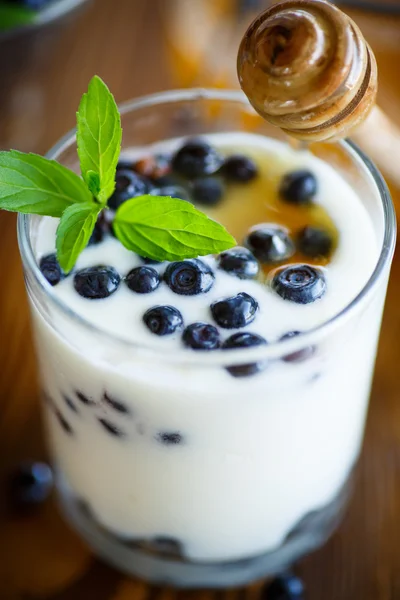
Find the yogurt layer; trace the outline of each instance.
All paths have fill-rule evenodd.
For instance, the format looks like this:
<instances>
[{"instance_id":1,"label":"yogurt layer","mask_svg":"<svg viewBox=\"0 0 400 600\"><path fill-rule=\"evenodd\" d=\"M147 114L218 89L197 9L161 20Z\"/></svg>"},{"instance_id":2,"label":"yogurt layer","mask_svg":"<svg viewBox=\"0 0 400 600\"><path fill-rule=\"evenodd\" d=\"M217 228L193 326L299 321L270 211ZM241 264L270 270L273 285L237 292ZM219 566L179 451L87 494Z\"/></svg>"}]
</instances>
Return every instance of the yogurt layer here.
<instances>
[{"instance_id":1,"label":"yogurt layer","mask_svg":"<svg viewBox=\"0 0 400 600\"><path fill-rule=\"evenodd\" d=\"M259 313L246 331L257 333L272 343L289 331L308 331L332 318L354 299L374 271L379 252L378 236L360 197L334 169L308 152L298 152L277 141L254 135L234 133L207 136L208 141L226 153L242 153L255 158L262 172L275 179L298 167L311 170L320 184L315 202L325 208L338 230L338 245L329 264L324 269L328 290L322 298L305 306L281 299L264 281L240 280L216 268L215 257L201 258L214 269L216 280L209 293L189 297L176 294L164 284L150 294L135 294L124 284L108 299L91 301L76 294L71 274L48 292L84 320L76 319L51 302L45 309L31 302L46 404L47 421L55 460L75 496L86 502L99 524L125 539L151 539L164 537L179 541L187 559L212 562L238 559L276 549L303 516L331 502L344 484L359 454L385 291L383 282L381 294L317 343L314 354L305 361L272 360L265 370L251 377L235 378L209 353L206 360L182 346L181 333L160 338L149 331L141 320L145 311L155 305L172 305L181 312L186 326L196 321L212 322L210 303L244 291L258 301ZM76 269L102 264L114 267L122 277L143 261L110 236L101 243L87 248L79 258ZM33 245L38 258L54 251L56 219L42 218ZM132 150L131 156L174 149L181 141L169 141L151 148ZM230 203L246 202L246 186L230 191L225 201L227 213ZM194 361L173 360L184 352ZM236 330L221 330L223 340ZM154 266L162 275L167 265Z\"/></svg>"}]
</instances>

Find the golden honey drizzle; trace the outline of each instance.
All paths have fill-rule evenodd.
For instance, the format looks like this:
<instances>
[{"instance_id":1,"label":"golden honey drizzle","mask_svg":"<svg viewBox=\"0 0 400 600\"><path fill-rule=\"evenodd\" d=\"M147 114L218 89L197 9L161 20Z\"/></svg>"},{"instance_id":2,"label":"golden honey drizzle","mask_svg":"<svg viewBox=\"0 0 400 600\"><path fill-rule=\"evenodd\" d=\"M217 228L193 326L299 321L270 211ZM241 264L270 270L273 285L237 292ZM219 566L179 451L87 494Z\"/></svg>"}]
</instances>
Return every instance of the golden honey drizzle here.
<instances>
[{"instance_id":1,"label":"golden honey drizzle","mask_svg":"<svg viewBox=\"0 0 400 600\"><path fill-rule=\"evenodd\" d=\"M329 263L338 243L338 231L333 221L324 207L316 203L312 203L308 205L297 205L286 202L279 196L279 188L283 175L301 167L293 166L277 154L245 145L236 149L229 147L219 147L220 151L225 155L240 153L252 158L256 162L259 172L258 176L253 180L247 183L236 183L228 184L224 197L218 206L206 210L207 214L212 218L223 224L236 239L239 246L243 245L246 236L251 228L262 223L276 224L286 228L290 236L295 243L298 233L306 226L313 226L325 230L331 237L333 241L331 254L327 257L310 258L297 250L293 256L283 261L284 264L303 263L319 266L325 266ZM282 263L272 263L262 265L265 274L274 269Z\"/></svg>"}]
</instances>

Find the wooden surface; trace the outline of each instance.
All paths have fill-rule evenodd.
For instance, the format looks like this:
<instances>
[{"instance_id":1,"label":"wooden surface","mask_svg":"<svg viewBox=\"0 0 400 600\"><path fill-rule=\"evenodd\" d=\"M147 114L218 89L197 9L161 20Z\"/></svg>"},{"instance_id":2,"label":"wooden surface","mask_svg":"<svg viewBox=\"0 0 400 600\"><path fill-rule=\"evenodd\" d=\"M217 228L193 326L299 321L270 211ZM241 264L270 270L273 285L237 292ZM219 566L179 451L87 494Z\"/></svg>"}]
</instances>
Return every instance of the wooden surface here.
<instances>
[{"instance_id":1,"label":"wooden surface","mask_svg":"<svg viewBox=\"0 0 400 600\"><path fill-rule=\"evenodd\" d=\"M74 115L80 96L95 72L105 78L119 101L141 94L173 86L164 61L157 4L154 0L96 0L87 10L79 14L52 36L42 35L17 55L0 52L0 146L43 152L74 124ZM373 388L365 442L354 496L344 523L325 547L299 564L298 571L305 579L308 600L400 600L400 546L398 542L400 526L400 396L399 367L400 359L400 260L397 255L394 261ZM152 588L140 582L127 579L93 557L76 535L65 525L52 500L31 517L13 518L7 513L1 486L0 491L0 600L155 600L167 600L176 597L197 600L259 598L260 585L239 591L212 593L202 592L188 593ZM12 215L0 214L0 480L2 486L9 470L20 460L46 458L38 406L37 386L27 307ZM400 125L400 20L357 14L356 19L376 52L380 70L380 103ZM393 194L400 207L400 190L393 189Z\"/></svg>"}]
</instances>

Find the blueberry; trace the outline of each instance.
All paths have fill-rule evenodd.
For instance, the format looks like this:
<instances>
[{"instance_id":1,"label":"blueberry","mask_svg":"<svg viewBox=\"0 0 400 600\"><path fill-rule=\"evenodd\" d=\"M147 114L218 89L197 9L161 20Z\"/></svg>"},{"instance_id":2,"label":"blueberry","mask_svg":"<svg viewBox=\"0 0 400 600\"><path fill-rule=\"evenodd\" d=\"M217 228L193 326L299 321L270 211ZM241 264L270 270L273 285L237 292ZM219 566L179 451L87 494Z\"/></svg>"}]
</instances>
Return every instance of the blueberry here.
<instances>
[{"instance_id":1,"label":"blueberry","mask_svg":"<svg viewBox=\"0 0 400 600\"><path fill-rule=\"evenodd\" d=\"M66 433L70 435L74 434L73 433L73 430L71 426L67 420L60 411L56 408L55 411L55 415L61 427L64 431Z\"/></svg>"},{"instance_id":2,"label":"blueberry","mask_svg":"<svg viewBox=\"0 0 400 600\"><path fill-rule=\"evenodd\" d=\"M177 445L181 443L182 443L183 439L182 435L180 433L176 432L162 432L157 435L157 440L161 443L165 445Z\"/></svg>"},{"instance_id":3,"label":"blueberry","mask_svg":"<svg viewBox=\"0 0 400 600\"><path fill-rule=\"evenodd\" d=\"M182 338L184 344L188 347L197 350L213 350L219 348L220 344L220 336L217 328L212 325L200 322L197 322L190 325L184 330Z\"/></svg>"},{"instance_id":4,"label":"blueberry","mask_svg":"<svg viewBox=\"0 0 400 600\"><path fill-rule=\"evenodd\" d=\"M132 269L125 278L125 281L129 289L137 293L144 294L149 293L157 289L160 284L160 277L158 273L154 268L147 266L143 266Z\"/></svg>"},{"instance_id":5,"label":"blueberry","mask_svg":"<svg viewBox=\"0 0 400 600\"><path fill-rule=\"evenodd\" d=\"M129 410L126 405L119 400L117 400L109 395L106 391L103 396L103 399L105 403L116 411L122 414L129 414Z\"/></svg>"},{"instance_id":6,"label":"blueberry","mask_svg":"<svg viewBox=\"0 0 400 600\"><path fill-rule=\"evenodd\" d=\"M181 313L175 308L171 306L156 306L146 311L143 317L143 321L152 333L161 336L168 335L180 330L183 328L183 319Z\"/></svg>"},{"instance_id":7,"label":"blueberry","mask_svg":"<svg viewBox=\"0 0 400 600\"><path fill-rule=\"evenodd\" d=\"M65 278L65 275L62 270L58 262L55 254L51 254L45 256L41 258L39 265L40 270L43 275L51 286L57 285L61 280Z\"/></svg>"},{"instance_id":8,"label":"blueberry","mask_svg":"<svg viewBox=\"0 0 400 600\"><path fill-rule=\"evenodd\" d=\"M333 243L331 235L325 230L321 228L311 226L307 226L301 230L298 236L297 244L300 251L307 256L313 258L328 257L332 251Z\"/></svg>"},{"instance_id":9,"label":"blueberry","mask_svg":"<svg viewBox=\"0 0 400 600\"><path fill-rule=\"evenodd\" d=\"M292 574L285 574L273 580L271 583L267 584L262 593L263 600L304 600L304 586L301 580Z\"/></svg>"},{"instance_id":10,"label":"blueberry","mask_svg":"<svg viewBox=\"0 0 400 600\"><path fill-rule=\"evenodd\" d=\"M217 261L218 267L226 272L239 278L240 279L253 279L257 277L259 272L259 264L251 251L246 248L236 247L223 252L218 256Z\"/></svg>"},{"instance_id":11,"label":"blueberry","mask_svg":"<svg viewBox=\"0 0 400 600\"><path fill-rule=\"evenodd\" d=\"M227 349L254 347L268 344L266 340L257 334L245 332L239 332L231 336L223 343L222 348ZM259 362L240 365L235 365L227 367L226 368L229 373L235 377L242 377L255 374L265 369L267 365L267 361L259 361Z\"/></svg>"},{"instance_id":12,"label":"blueberry","mask_svg":"<svg viewBox=\"0 0 400 600\"><path fill-rule=\"evenodd\" d=\"M212 269L205 263L197 258L188 260L170 263L167 267L164 274L164 280L173 292L182 295L195 295L208 292L212 287L215 278Z\"/></svg>"},{"instance_id":13,"label":"blueberry","mask_svg":"<svg viewBox=\"0 0 400 600\"><path fill-rule=\"evenodd\" d=\"M172 165L174 170L181 175L188 178L194 178L212 174L216 172L221 165L223 160L219 153L211 146L207 142L197 139L188 141L183 147L182 146L174 156L172 160Z\"/></svg>"},{"instance_id":14,"label":"blueberry","mask_svg":"<svg viewBox=\"0 0 400 600\"><path fill-rule=\"evenodd\" d=\"M190 200L190 195L188 191L181 186L175 185L168 186L163 186L159 188L155 188L151 193L154 195L169 197L176 198L183 200Z\"/></svg>"},{"instance_id":15,"label":"blueberry","mask_svg":"<svg viewBox=\"0 0 400 600\"><path fill-rule=\"evenodd\" d=\"M126 170L130 171L134 170L134 163L130 160L120 160L117 165L117 171Z\"/></svg>"},{"instance_id":16,"label":"blueberry","mask_svg":"<svg viewBox=\"0 0 400 600\"><path fill-rule=\"evenodd\" d=\"M97 221L96 223L90 238L88 242L88 246L93 245L95 245L102 242L104 237L104 232L102 226Z\"/></svg>"},{"instance_id":17,"label":"blueberry","mask_svg":"<svg viewBox=\"0 0 400 600\"><path fill-rule=\"evenodd\" d=\"M314 354L315 350L315 346L308 346L297 351L296 351L282 357L282 360L286 362L301 362L308 359ZM302 333L298 331L290 331L285 334L281 337L279 341L282 341L296 337Z\"/></svg>"},{"instance_id":18,"label":"blueberry","mask_svg":"<svg viewBox=\"0 0 400 600\"><path fill-rule=\"evenodd\" d=\"M75 404L69 396L65 395L63 395L63 398L66 404L73 412L77 413L79 412Z\"/></svg>"},{"instance_id":19,"label":"blueberry","mask_svg":"<svg viewBox=\"0 0 400 600\"><path fill-rule=\"evenodd\" d=\"M104 209L100 214L98 218L91 236L88 243L88 246L97 244L102 242L105 236L111 233L112 222L113 220L113 215L112 211Z\"/></svg>"},{"instance_id":20,"label":"blueberry","mask_svg":"<svg viewBox=\"0 0 400 600\"><path fill-rule=\"evenodd\" d=\"M75 393L77 398L78 398L81 403L90 406L88 405L93 405L96 403L95 402L92 397L89 397L83 393L79 391L76 391Z\"/></svg>"},{"instance_id":21,"label":"blueberry","mask_svg":"<svg viewBox=\"0 0 400 600\"><path fill-rule=\"evenodd\" d=\"M120 277L116 270L112 267L100 265L82 269L74 275L74 287L78 294L85 298L92 299L101 299L109 297L118 289L120 282Z\"/></svg>"},{"instance_id":22,"label":"blueberry","mask_svg":"<svg viewBox=\"0 0 400 600\"><path fill-rule=\"evenodd\" d=\"M307 304L315 301L323 296L326 290L326 281L324 275L321 270L305 264L294 264L278 271L274 276L271 283L272 287L283 299L292 301L301 304Z\"/></svg>"},{"instance_id":23,"label":"blueberry","mask_svg":"<svg viewBox=\"0 0 400 600\"><path fill-rule=\"evenodd\" d=\"M214 177L206 177L194 180L192 186L192 196L195 203L211 206L214 206L220 202L224 193L224 187L221 181Z\"/></svg>"},{"instance_id":24,"label":"blueberry","mask_svg":"<svg viewBox=\"0 0 400 600\"><path fill-rule=\"evenodd\" d=\"M117 170L115 182L115 190L108 202L109 209L117 210L121 204L123 204L126 200L149 193L151 186L148 180L134 172L126 169L120 169L122 170Z\"/></svg>"},{"instance_id":25,"label":"blueberry","mask_svg":"<svg viewBox=\"0 0 400 600\"><path fill-rule=\"evenodd\" d=\"M221 169L221 171L228 181L243 183L253 180L258 174L257 166L253 160L243 155L232 155L226 159Z\"/></svg>"},{"instance_id":26,"label":"blueberry","mask_svg":"<svg viewBox=\"0 0 400 600\"><path fill-rule=\"evenodd\" d=\"M279 190L279 193L282 199L290 203L297 204L309 204L317 192L318 188L317 181L313 173L307 170L296 170L285 175L282 179Z\"/></svg>"},{"instance_id":27,"label":"blueberry","mask_svg":"<svg viewBox=\"0 0 400 600\"><path fill-rule=\"evenodd\" d=\"M277 225L261 225L251 230L248 235L245 241L245 245L249 248L257 259L264 263L273 263L280 262L287 259L293 255L295 251L294 245L287 232L287 230Z\"/></svg>"},{"instance_id":28,"label":"blueberry","mask_svg":"<svg viewBox=\"0 0 400 600\"><path fill-rule=\"evenodd\" d=\"M47 499L51 491L53 484L53 477L51 469L47 464L40 462L24 462L11 475L9 482L9 500L12 508L21 509L28 508L39 505Z\"/></svg>"},{"instance_id":29,"label":"blueberry","mask_svg":"<svg viewBox=\"0 0 400 600\"><path fill-rule=\"evenodd\" d=\"M258 307L258 303L253 297L246 293L242 292L235 296L214 302L211 306L211 311L214 319L221 327L231 329L244 327L250 324L255 318Z\"/></svg>"},{"instance_id":30,"label":"blueberry","mask_svg":"<svg viewBox=\"0 0 400 600\"><path fill-rule=\"evenodd\" d=\"M115 425L106 419L102 418L97 419L106 432L116 437L123 437L124 435L120 428Z\"/></svg>"},{"instance_id":31,"label":"blueberry","mask_svg":"<svg viewBox=\"0 0 400 600\"><path fill-rule=\"evenodd\" d=\"M170 174L165 175L161 176L153 180L154 185L158 188L162 188L175 187L181 188L180 183L176 177Z\"/></svg>"}]
</instances>

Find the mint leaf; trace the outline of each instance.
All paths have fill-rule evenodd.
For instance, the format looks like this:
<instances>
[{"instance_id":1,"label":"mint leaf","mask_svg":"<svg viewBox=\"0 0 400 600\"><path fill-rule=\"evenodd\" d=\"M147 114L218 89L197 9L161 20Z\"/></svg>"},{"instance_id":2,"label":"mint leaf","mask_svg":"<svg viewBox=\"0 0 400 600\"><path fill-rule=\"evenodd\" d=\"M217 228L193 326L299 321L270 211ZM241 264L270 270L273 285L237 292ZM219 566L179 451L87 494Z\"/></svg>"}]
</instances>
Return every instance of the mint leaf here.
<instances>
[{"instance_id":1,"label":"mint leaf","mask_svg":"<svg viewBox=\"0 0 400 600\"><path fill-rule=\"evenodd\" d=\"M25 25L31 22L35 19L37 12L31 9L21 6L12 5L10 2L5 3L0 3L0 31L4 31L12 28L20 26Z\"/></svg>"},{"instance_id":2,"label":"mint leaf","mask_svg":"<svg viewBox=\"0 0 400 600\"><path fill-rule=\"evenodd\" d=\"M35 154L25 154L14 150L9 152L0 152L0 208L10 211L17 211L23 213L60 217L65 209L74 203L91 202L93 198L81 178L73 172L58 163Z\"/></svg>"},{"instance_id":3,"label":"mint leaf","mask_svg":"<svg viewBox=\"0 0 400 600\"><path fill-rule=\"evenodd\" d=\"M77 137L78 153L83 178L91 191L104 206L114 190L116 169L121 147L122 132L119 112L113 96L103 81L95 75L90 82L87 93L82 97L77 115Z\"/></svg>"},{"instance_id":4,"label":"mint leaf","mask_svg":"<svg viewBox=\"0 0 400 600\"><path fill-rule=\"evenodd\" d=\"M178 260L220 252L236 245L236 241L226 230L223 226L209 218L188 202L170 197L161 197L146 195L125 201L117 210L113 225L114 231L117 237L126 248L146 257L159 261L168 260Z\"/></svg>"},{"instance_id":5,"label":"mint leaf","mask_svg":"<svg viewBox=\"0 0 400 600\"><path fill-rule=\"evenodd\" d=\"M88 171L87 174L87 178L86 182L88 186L89 189L95 198L99 195L100 189L100 178L98 174L92 171Z\"/></svg>"},{"instance_id":6,"label":"mint leaf","mask_svg":"<svg viewBox=\"0 0 400 600\"><path fill-rule=\"evenodd\" d=\"M79 255L82 251L86 247L95 226L98 215L101 210L101 206L92 204L75 204L66 209L62 215L56 233L56 242L57 258L61 267L65 272L69 272L74 266Z\"/></svg>"}]
</instances>

